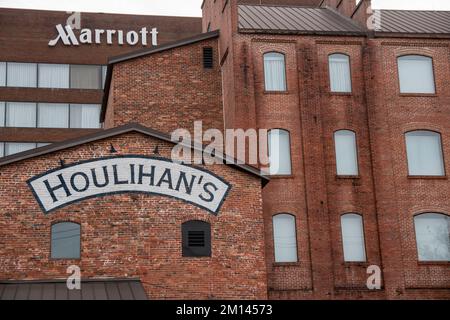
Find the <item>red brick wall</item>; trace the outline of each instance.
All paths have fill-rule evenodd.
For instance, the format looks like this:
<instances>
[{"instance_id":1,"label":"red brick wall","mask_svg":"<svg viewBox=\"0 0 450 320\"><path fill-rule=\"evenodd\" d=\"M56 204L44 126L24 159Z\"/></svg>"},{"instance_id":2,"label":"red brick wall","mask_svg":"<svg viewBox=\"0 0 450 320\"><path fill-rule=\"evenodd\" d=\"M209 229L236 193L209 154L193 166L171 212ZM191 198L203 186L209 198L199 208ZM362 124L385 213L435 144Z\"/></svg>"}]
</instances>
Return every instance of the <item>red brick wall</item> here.
<instances>
[{"instance_id":1,"label":"red brick wall","mask_svg":"<svg viewBox=\"0 0 450 320\"><path fill-rule=\"evenodd\" d=\"M114 84L109 99L107 127L117 126L131 122L138 122L159 131L169 133L178 128L184 128L192 130L194 121L203 120L203 129L213 128L223 130L223 121L221 81L221 76L218 58L217 39L211 39L116 64L115 63L113 71ZM203 69L203 47L213 47L214 57L214 69Z\"/></svg>"},{"instance_id":2,"label":"red brick wall","mask_svg":"<svg viewBox=\"0 0 450 320\"><path fill-rule=\"evenodd\" d=\"M235 127L280 128L290 130L291 136L292 177L274 178L263 191L264 214L266 222L266 248L269 294L270 298L369 298L449 298L450 278L448 264L418 264L413 222L413 215L427 210L450 214L448 179L407 179L404 133L412 129L429 129L441 132L445 159L449 159L449 96L448 81L450 69L448 59L448 40L368 40L357 37L323 37L235 34L234 38L233 77L241 86L236 90L235 107L225 106L225 115L229 112L234 113ZM399 96L396 56L402 53L428 54L434 58L437 92L435 97ZM275 264L273 254L272 215L287 212L296 216L299 263L291 264ZM341 234L340 215L355 211L363 216L367 259L366 263L344 263ZM336 176L333 132L341 128L356 131L360 176L356 178L340 178ZM286 54L288 93L268 94L264 90L262 53L276 51ZM351 61L353 91L351 95L331 94L329 88L328 55L334 53L349 54ZM370 265L379 265L383 271L383 290L369 291L366 287L366 268Z\"/></svg>"},{"instance_id":3,"label":"red brick wall","mask_svg":"<svg viewBox=\"0 0 450 320\"><path fill-rule=\"evenodd\" d=\"M160 156L169 157L172 145L137 133L129 133L1 167L0 184L0 200L2 204L0 224L0 280L67 278L66 269L71 264L80 265L83 278L100 277L139 277L151 299L185 299L232 298L265 299L267 295L261 191L261 182L259 178L224 165L217 165L204 167L231 183L232 187L217 217L180 200L154 195L130 194L108 196L86 200L57 210L45 216L25 182L33 176L59 166L59 158L64 159L67 164L108 155L111 142L120 154L138 154L150 156L158 144ZM72 221L81 224L81 260L50 260L50 229L53 222ZM181 223L194 219L211 222L212 246L212 258L183 258L181 254Z\"/></svg>"}]
</instances>

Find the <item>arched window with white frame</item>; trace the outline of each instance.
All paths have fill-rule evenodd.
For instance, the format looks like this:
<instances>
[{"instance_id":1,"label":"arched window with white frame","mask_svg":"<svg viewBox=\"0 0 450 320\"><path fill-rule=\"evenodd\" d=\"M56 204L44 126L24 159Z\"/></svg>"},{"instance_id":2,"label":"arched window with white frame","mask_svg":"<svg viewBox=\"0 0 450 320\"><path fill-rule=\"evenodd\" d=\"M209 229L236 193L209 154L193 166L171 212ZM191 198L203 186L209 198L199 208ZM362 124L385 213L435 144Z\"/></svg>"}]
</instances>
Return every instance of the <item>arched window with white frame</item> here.
<instances>
[{"instance_id":1,"label":"arched window with white frame","mask_svg":"<svg viewBox=\"0 0 450 320\"><path fill-rule=\"evenodd\" d=\"M290 139L290 135L287 130L279 129L273 129L268 132L268 144L269 158L270 164L269 171L270 175L291 175L291 156Z\"/></svg>"},{"instance_id":2,"label":"arched window with white frame","mask_svg":"<svg viewBox=\"0 0 450 320\"><path fill-rule=\"evenodd\" d=\"M329 55L329 66L330 88L331 92L344 93L348 93L352 92L351 70L350 65L350 56L343 54L337 53Z\"/></svg>"},{"instance_id":3,"label":"arched window with white frame","mask_svg":"<svg viewBox=\"0 0 450 320\"><path fill-rule=\"evenodd\" d=\"M345 262L366 262L365 242L364 231L363 219L361 215L353 213L349 213L341 216L341 226L343 246L344 258Z\"/></svg>"},{"instance_id":4,"label":"arched window with white frame","mask_svg":"<svg viewBox=\"0 0 450 320\"><path fill-rule=\"evenodd\" d=\"M424 130L418 130L405 133L406 143L409 176L444 176L445 174L441 137L440 133Z\"/></svg>"},{"instance_id":5,"label":"arched window with white frame","mask_svg":"<svg viewBox=\"0 0 450 320\"><path fill-rule=\"evenodd\" d=\"M450 261L450 216L439 213L424 213L414 217L414 221L418 256L418 261Z\"/></svg>"},{"instance_id":6,"label":"arched window with white frame","mask_svg":"<svg viewBox=\"0 0 450 320\"><path fill-rule=\"evenodd\" d=\"M336 160L336 169L337 175L342 176L356 176L359 174L357 154L357 149L356 136L355 132L348 130L339 130L334 133L335 150Z\"/></svg>"},{"instance_id":7,"label":"arched window with white frame","mask_svg":"<svg viewBox=\"0 0 450 320\"><path fill-rule=\"evenodd\" d=\"M270 52L264 54L264 68L265 90L268 91L287 91L286 80L286 71L285 58L284 54L276 52Z\"/></svg>"},{"instance_id":8,"label":"arched window with white frame","mask_svg":"<svg viewBox=\"0 0 450 320\"><path fill-rule=\"evenodd\" d=\"M412 93L435 94L435 82L432 58L426 56L416 55L407 55L398 57L398 68L400 88L400 93Z\"/></svg>"},{"instance_id":9,"label":"arched window with white frame","mask_svg":"<svg viewBox=\"0 0 450 320\"><path fill-rule=\"evenodd\" d=\"M297 251L297 246L296 227L295 216L286 213L278 214L273 217L273 225L274 247L275 262L298 262Z\"/></svg>"}]
</instances>

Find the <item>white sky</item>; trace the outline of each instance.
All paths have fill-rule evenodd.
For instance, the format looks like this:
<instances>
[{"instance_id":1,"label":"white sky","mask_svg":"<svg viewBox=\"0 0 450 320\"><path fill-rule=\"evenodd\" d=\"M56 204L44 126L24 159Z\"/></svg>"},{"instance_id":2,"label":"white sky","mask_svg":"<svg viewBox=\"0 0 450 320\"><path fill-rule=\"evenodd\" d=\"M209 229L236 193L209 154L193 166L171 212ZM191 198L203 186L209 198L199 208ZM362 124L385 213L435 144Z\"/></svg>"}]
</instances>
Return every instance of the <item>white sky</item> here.
<instances>
[{"instance_id":1,"label":"white sky","mask_svg":"<svg viewBox=\"0 0 450 320\"><path fill-rule=\"evenodd\" d=\"M120 13L139 14L162 15L187 16L201 16L201 12L200 7L203 0L0 0L0 7L40 9L67 11L83 11ZM372 0L374 9L382 8L391 9L442 10L446 10L450 11L450 0Z\"/></svg>"}]
</instances>

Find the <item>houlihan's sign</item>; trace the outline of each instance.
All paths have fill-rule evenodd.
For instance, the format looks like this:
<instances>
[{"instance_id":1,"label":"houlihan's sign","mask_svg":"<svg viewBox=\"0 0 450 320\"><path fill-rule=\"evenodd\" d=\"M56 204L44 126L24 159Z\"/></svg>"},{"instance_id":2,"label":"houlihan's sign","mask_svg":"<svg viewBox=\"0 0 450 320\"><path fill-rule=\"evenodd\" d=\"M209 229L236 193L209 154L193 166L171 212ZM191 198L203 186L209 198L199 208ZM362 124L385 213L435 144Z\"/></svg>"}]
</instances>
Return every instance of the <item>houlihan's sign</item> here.
<instances>
[{"instance_id":1,"label":"houlihan's sign","mask_svg":"<svg viewBox=\"0 0 450 320\"><path fill-rule=\"evenodd\" d=\"M116 156L85 161L69 165L52 170L31 178L28 183L43 211L47 213L64 206L90 198L114 194L134 192L161 195L180 199L207 210L214 214L218 213L223 202L231 187L227 182L209 171L173 162L165 158L136 156Z\"/></svg>"}]
</instances>

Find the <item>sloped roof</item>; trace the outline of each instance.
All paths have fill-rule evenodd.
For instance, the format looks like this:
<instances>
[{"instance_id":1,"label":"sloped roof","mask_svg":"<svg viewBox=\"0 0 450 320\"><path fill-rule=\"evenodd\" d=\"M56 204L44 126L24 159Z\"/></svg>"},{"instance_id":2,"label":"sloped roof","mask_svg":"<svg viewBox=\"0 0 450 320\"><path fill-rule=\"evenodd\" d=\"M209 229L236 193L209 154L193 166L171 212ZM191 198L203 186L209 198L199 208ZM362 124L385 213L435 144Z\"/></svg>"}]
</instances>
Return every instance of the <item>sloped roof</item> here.
<instances>
[{"instance_id":1,"label":"sloped roof","mask_svg":"<svg viewBox=\"0 0 450 320\"><path fill-rule=\"evenodd\" d=\"M68 290L65 280L12 281L8 281L0 282L0 300L149 300L139 279L100 279L98 280L91 280L81 281L81 290Z\"/></svg>"},{"instance_id":2,"label":"sloped roof","mask_svg":"<svg viewBox=\"0 0 450 320\"><path fill-rule=\"evenodd\" d=\"M171 140L171 136L136 123L131 123L125 125L104 130L77 138L63 141L38 148L29 150L1 158L0 159L0 166L2 166L24 160L44 155L69 148L85 144L131 132L136 132L170 143L176 143ZM225 165L229 165L240 170L256 176L262 179L263 187L269 180L269 178L261 174L257 168L243 164L238 164L238 161L222 153L216 153L214 156L219 159L222 160ZM189 142L183 141L180 145L203 152L205 148L202 144L191 141Z\"/></svg>"},{"instance_id":3,"label":"sloped roof","mask_svg":"<svg viewBox=\"0 0 450 320\"><path fill-rule=\"evenodd\" d=\"M427 35L446 34L450 35L450 11L424 11L402 10L375 10L375 18L377 22L375 32L406 34L423 34Z\"/></svg>"},{"instance_id":4,"label":"sloped roof","mask_svg":"<svg viewBox=\"0 0 450 320\"><path fill-rule=\"evenodd\" d=\"M312 8L296 6L256 5L238 5L238 23L240 32L275 33L314 34L364 35L366 32L350 19L328 8Z\"/></svg>"}]
</instances>

